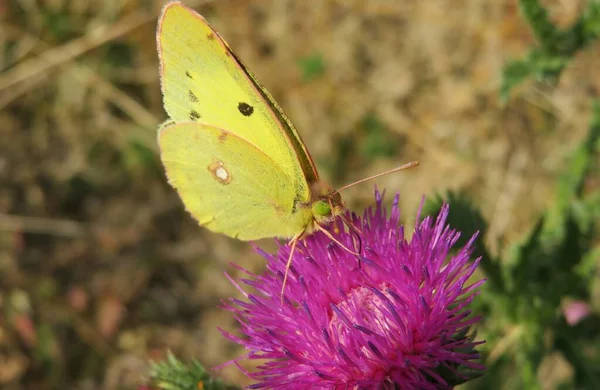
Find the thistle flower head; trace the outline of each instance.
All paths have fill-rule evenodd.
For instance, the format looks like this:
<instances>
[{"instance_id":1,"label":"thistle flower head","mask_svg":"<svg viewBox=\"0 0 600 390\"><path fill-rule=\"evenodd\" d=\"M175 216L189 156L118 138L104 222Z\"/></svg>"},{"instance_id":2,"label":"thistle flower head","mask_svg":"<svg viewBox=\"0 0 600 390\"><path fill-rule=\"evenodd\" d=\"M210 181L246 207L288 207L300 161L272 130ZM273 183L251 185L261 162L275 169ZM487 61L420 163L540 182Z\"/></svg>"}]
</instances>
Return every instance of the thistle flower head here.
<instances>
[{"instance_id":1,"label":"thistle flower head","mask_svg":"<svg viewBox=\"0 0 600 390\"><path fill-rule=\"evenodd\" d=\"M250 376L257 382L249 388L392 389L429 389L450 388L485 368L476 362L479 356L474 347L478 344L466 331L479 319L471 316L467 308L483 280L466 285L480 260L469 260L474 235L465 247L450 253L460 235L446 225L449 208L445 205L435 220L430 217L418 222L411 240L405 238L396 195L389 217L382 203L382 195L376 191L376 206L366 210L362 219L353 215L352 222L361 230L362 255L358 258L339 247L322 233L317 232L299 243L294 254L282 302L280 296L286 263L290 252L289 245L281 245L274 256L257 249L267 260L267 272L263 275L251 275L241 283L253 288L255 292L245 294L247 300L230 299L224 306L233 312L241 326L242 338L223 332L226 336L245 347L249 359L264 360ZM352 233L341 231L336 234L332 228L332 233L344 246L353 247Z\"/></svg>"}]
</instances>

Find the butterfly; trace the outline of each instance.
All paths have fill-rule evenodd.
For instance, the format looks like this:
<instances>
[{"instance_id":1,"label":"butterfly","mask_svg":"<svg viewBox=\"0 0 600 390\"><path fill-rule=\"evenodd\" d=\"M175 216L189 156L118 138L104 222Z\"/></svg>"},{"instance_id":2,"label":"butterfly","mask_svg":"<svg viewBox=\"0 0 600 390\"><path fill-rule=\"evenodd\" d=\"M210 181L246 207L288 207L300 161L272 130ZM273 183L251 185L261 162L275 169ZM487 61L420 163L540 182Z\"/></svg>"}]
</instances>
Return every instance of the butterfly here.
<instances>
[{"instance_id":1,"label":"butterfly","mask_svg":"<svg viewBox=\"0 0 600 390\"><path fill-rule=\"evenodd\" d=\"M297 242L318 229L350 252L323 227L338 218L344 219L346 208L339 192L320 180L318 171L304 143L294 126L269 93L217 32L202 16L178 2L170 2L164 6L158 23L157 42L160 64L160 76L165 110L170 118L159 127L158 136L161 157L170 184L177 190L187 210L206 228L241 240L255 240L267 237L289 238L292 253ZM385 173L407 168L418 163L412 162Z\"/></svg>"}]
</instances>

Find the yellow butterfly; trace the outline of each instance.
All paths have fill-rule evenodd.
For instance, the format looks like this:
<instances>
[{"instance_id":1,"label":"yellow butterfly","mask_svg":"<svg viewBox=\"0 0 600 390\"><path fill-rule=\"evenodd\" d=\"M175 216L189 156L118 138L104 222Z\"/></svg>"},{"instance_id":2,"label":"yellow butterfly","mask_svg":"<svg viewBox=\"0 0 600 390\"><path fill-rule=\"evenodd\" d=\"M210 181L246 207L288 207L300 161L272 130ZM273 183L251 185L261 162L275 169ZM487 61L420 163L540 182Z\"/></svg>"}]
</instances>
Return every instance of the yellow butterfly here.
<instances>
[{"instance_id":1,"label":"yellow butterfly","mask_svg":"<svg viewBox=\"0 0 600 390\"><path fill-rule=\"evenodd\" d=\"M333 239L330 233L322 227L344 213L346 209L339 193L322 181L306 147L295 128L268 92L203 17L178 2L171 2L164 7L158 23L157 40L164 105L170 119L160 127L158 137L162 159L169 181L178 191L188 211L206 228L242 240L254 240L267 237L291 238L292 252L297 241L318 229ZM400 170L417 164L413 162L393 170Z\"/></svg>"}]
</instances>

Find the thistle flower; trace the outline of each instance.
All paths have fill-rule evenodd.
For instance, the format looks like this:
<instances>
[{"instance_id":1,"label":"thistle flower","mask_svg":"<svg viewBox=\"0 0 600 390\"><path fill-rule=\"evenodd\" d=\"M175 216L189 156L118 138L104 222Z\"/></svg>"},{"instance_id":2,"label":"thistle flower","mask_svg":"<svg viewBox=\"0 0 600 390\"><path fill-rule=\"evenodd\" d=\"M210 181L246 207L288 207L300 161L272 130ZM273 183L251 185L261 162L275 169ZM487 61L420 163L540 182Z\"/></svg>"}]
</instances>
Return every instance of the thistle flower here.
<instances>
[{"instance_id":1,"label":"thistle flower","mask_svg":"<svg viewBox=\"0 0 600 390\"><path fill-rule=\"evenodd\" d=\"M452 256L450 252L460 235L446 225L449 208L445 204L435 221L430 217L418 222L411 240L405 239L403 226L399 225L400 214L397 194L389 218L382 204L382 194L376 191L376 206L366 210L362 219L353 215L353 222L361 231L362 254L359 259L341 248L319 231L299 243L294 255L282 302L280 296L285 267L291 248L282 244L275 256L257 249L267 261L267 273L259 276L245 272L252 277L241 282L255 289L256 293L247 293L234 282L248 300L231 299L224 306L234 313L245 336L241 338L222 331L230 339L242 345L249 351L246 357L253 360L265 360L250 377L258 382L248 388L391 389L448 389L481 373L484 367L476 362L479 356L474 347L479 344L466 332L480 318L471 316L467 308L484 279L464 287L480 260L470 262L469 257L475 236ZM342 231L333 235L348 248L353 246L352 234Z\"/></svg>"}]
</instances>

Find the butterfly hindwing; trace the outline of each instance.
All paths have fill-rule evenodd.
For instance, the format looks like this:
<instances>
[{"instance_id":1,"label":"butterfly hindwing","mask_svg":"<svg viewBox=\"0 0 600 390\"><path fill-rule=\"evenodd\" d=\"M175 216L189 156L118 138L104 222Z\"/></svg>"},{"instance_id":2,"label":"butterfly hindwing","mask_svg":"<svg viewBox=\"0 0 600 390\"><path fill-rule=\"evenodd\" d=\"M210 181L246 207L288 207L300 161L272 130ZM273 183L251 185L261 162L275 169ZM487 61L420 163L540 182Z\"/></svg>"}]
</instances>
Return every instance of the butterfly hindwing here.
<instances>
[{"instance_id":1,"label":"butterfly hindwing","mask_svg":"<svg viewBox=\"0 0 600 390\"><path fill-rule=\"evenodd\" d=\"M216 127L192 122L176 124L169 122L159 130L159 143L163 162L170 182L178 191L188 211L203 225L211 230L244 240L252 240L265 237L292 237L309 223L311 216L310 209L299 208L294 184L286 174L276 165L270 157L245 140L230 132Z\"/></svg>"}]
</instances>

